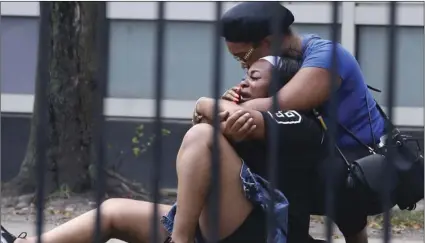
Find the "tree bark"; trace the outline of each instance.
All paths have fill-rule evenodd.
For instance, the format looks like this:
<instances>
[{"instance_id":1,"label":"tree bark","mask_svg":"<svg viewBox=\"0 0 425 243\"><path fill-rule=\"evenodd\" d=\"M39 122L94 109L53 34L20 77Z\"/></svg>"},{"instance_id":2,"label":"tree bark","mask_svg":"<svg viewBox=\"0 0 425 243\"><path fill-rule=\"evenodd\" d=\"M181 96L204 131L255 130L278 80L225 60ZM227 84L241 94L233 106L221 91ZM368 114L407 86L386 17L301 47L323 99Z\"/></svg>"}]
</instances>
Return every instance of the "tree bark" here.
<instances>
[{"instance_id":1,"label":"tree bark","mask_svg":"<svg viewBox=\"0 0 425 243\"><path fill-rule=\"evenodd\" d=\"M38 90L47 88L48 104L48 128L45 134L48 136L45 184L47 194L66 188L69 192L79 193L91 189L95 179L89 169L93 158L90 154L93 146L92 132L94 124L94 112L100 112L95 110L95 100L100 94L95 76L99 64L96 53L96 27L99 10L97 2L50 2L51 12L50 21L50 44L48 59L50 79L47 87L41 87L42 83L37 77L34 110L32 117L30 135L25 156L18 175L10 181L2 185L3 195L10 197L33 193L37 190L36 173L36 141L36 132L41 126L37 112L40 100ZM141 184L127 180L113 170L104 169L107 176L106 193L113 196L123 196L147 200L151 199L149 193L143 189Z\"/></svg>"},{"instance_id":2,"label":"tree bark","mask_svg":"<svg viewBox=\"0 0 425 243\"><path fill-rule=\"evenodd\" d=\"M50 135L49 159L56 171L54 180L57 187L65 185L72 191L80 192L90 187L90 178L88 172L88 168L90 164L90 147L92 142L93 110L93 98L96 91L95 74L98 65L95 50L97 17L98 13L97 2L52 2L52 16L51 20L52 26L52 53L50 61L50 72L51 76L49 88L49 121L51 125Z\"/></svg>"},{"instance_id":3,"label":"tree bark","mask_svg":"<svg viewBox=\"0 0 425 243\"><path fill-rule=\"evenodd\" d=\"M92 137L94 98L97 91L95 80L95 72L97 68L97 63L95 50L96 36L96 23L98 12L97 2L51 2L50 35L50 46L49 61L50 81L47 88L49 108L48 116L49 130L45 132L49 139L47 155L47 169L46 184L49 188L47 193L64 186L75 192L81 192L90 188L91 182L88 170L90 163L90 150L92 142ZM25 157L18 175L4 186L5 192L19 194L32 192L36 189L35 180L35 141L35 132L38 126L38 115L34 111L32 119L30 136ZM35 101L34 108L38 105Z\"/></svg>"}]
</instances>

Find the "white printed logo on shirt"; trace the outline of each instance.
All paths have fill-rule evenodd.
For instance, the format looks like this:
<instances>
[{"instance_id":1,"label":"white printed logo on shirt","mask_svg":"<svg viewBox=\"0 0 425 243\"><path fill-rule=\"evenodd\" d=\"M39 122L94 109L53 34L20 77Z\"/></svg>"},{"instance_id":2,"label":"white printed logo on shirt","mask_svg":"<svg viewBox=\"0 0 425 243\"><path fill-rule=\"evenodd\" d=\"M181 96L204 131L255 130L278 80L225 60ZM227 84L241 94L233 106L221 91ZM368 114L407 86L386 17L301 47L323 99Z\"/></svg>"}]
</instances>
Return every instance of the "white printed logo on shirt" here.
<instances>
[{"instance_id":1,"label":"white printed logo on shirt","mask_svg":"<svg viewBox=\"0 0 425 243\"><path fill-rule=\"evenodd\" d=\"M268 111L268 114L279 124L287 125L290 124L297 124L301 123L302 119L302 117L297 111L293 110L290 110L286 111L279 111L275 113Z\"/></svg>"}]
</instances>

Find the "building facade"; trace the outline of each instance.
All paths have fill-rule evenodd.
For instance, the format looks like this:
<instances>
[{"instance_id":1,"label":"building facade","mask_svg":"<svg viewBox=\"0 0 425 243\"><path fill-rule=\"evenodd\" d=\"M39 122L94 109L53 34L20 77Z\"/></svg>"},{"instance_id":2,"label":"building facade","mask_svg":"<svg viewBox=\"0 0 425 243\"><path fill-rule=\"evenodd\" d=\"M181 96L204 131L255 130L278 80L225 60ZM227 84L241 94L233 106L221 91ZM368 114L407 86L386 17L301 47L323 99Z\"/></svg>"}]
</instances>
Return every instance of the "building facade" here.
<instances>
[{"instance_id":1,"label":"building facade","mask_svg":"<svg viewBox=\"0 0 425 243\"><path fill-rule=\"evenodd\" d=\"M103 135L107 164L117 166L117 170L128 178L136 180L146 185L150 184L150 171L155 162L151 151L137 158L132 155L131 148L135 128L143 122L147 134L154 132L151 119L154 115L154 91L155 23L158 2L109 2L107 15L110 20L110 49L108 89L104 112L107 118ZM213 42L215 7L213 2L166 2L165 83L165 95L163 115L166 120L165 128L171 131L171 135L164 140L163 164L161 186L174 187L176 183L174 163L181 140L188 128L195 101L198 97L211 95L212 83ZM0 25L1 125L1 180L8 181L17 174L26 151L34 96L38 38L39 2L2 2ZM423 137L424 61L424 2L412 3L400 3L397 12L397 84L394 122L410 130L414 136ZM340 13L338 33L339 41L357 57L369 84L385 91L375 96L385 107L388 7L386 3L344 2L340 4ZM315 33L325 38L331 38L331 2L288 2L284 4L295 14L294 30L300 33ZM223 90L238 83L243 73L239 65L223 46L224 71L222 85ZM236 3L225 2L224 11Z\"/></svg>"},{"instance_id":2,"label":"building facade","mask_svg":"<svg viewBox=\"0 0 425 243\"><path fill-rule=\"evenodd\" d=\"M154 109L154 77L155 23L158 2L109 2L107 15L111 22L109 75L105 114L114 117L152 117ZM164 117L181 119L190 118L194 103L198 97L211 95L212 53L215 9L213 2L166 2L165 7L166 26L165 63L165 88ZM39 6L38 2L1 2L1 113L32 113L38 38L38 28ZM399 3L397 14L397 86L395 106L395 124L405 126L423 126L424 44L424 2ZM339 35L340 42L357 57L369 84L385 91L386 81L387 31L389 7L386 3L372 2L344 2L340 4ZM315 33L325 38L331 38L331 15L332 7L330 2L288 2L284 4L295 14L294 30L300 33ZM223 91L228 87L235 85L243 74L239 66L223 47L224 76L222 84ZM385 106L385 93L375 97ZM230 8L235 2L224 2L223 10Z\"/></svg>"}]
</instances>

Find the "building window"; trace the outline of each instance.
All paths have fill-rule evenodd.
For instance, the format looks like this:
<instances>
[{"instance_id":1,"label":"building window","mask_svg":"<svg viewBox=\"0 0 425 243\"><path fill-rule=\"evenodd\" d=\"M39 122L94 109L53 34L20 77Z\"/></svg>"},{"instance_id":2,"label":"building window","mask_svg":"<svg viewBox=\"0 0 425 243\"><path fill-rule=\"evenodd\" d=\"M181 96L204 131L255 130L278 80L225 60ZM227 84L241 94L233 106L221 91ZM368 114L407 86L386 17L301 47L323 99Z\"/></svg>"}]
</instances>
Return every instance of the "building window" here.
<instances>
[{"instance_id":1,"label":"building window","mask_svg":"<svg viewBox=\"0 0 425 243\"><path fill-rule=\"evenodd\" d=\"M164 74L165 82L164 92L166 99L187 100L193 100L203 96L211 96L212 78L212 64L213 58L212 54L214 27L212 22L195 22L167 21L165 29L165 53ZM110 62L109 85L109 96L120 98L141 98L150 99L154 98L155 32L156 25L154 21L113 21L111 25ZM228 87L239 82L243 74L242 70L238 64L228 52L223 44L223 78L222 87Z\"/></svg>"},{"instance_id":2,"label":"building window","mask_svg":"<svg viewBox=\"0 0 425 243\"><path fill-rule=\"evenodd\" d=\"M36 67L37 60L39 24L38 18L24 17L5 17L1 16L1 22L0 35L1 45L0 56L1 60L0 64L1 74L1 93L20 94L33 94L35 89Z\"/></svg>"},{"instance_id":3,"label":"building window","mask_svg":"<svg viewBox=\"0 0 425 243\"><path fill-rule=\"evenodd\" d=\"M120 98L149 98L152 96L153 86L152 82L153 78L154 61L155 25L153 21L131 21L111 20L110 29L109 71L108 92L108 96Z\"/></svg>"},{"instance_id":4,"label":"building window","mask_svg":"<svg viewBox=\"0 0 425 243\"><path fill-rule=\"evenodd\" d=\"M166 99L179 100L195 100L202 96L212 96L212 75L214 26L213 22L167 21L165 29L165 60L164 75L165 81L164 94ZM109 88L109 96L120 98L139 98L150 99L154 98L155 31L156 26L154 21L112 21L111 28ZM228 52L226 47L223 43L223 61L223 74L221 87L223 91L239 83L244 74L240 66ZM297 24L294 29L299 33L315 33L324 38L331 39L331 25L315 25Z\"/></svg>"},{"instance_id":5,"label":"building window","mask_svg":"<svg viewBox=\"0 0 425 243\"><path fill-rule=\"evenodd\" d=\"M423 107L423 82L424 78L423 73L424 61L423 57L424 49L424 29L420 27L397 27L396 67L396 84L395 105L407 107ZM387 75L388 37L388 27L380 26L359 26L357 31L358 37L358 59L364 74L367 83L384 91L387 91ZM385 104L386 98L385 93L381 94L375 94L377 99L380 103Z\"/></svg>"}]
</instances>

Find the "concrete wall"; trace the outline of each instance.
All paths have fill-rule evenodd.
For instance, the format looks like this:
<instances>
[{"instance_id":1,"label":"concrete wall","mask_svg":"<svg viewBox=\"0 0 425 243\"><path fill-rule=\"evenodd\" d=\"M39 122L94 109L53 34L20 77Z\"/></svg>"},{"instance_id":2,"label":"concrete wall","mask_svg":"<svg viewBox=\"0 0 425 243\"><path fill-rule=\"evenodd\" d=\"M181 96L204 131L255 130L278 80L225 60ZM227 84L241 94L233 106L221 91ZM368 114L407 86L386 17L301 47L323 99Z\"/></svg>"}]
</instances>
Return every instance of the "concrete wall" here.
<instances>
[{"instance_id":1,"label":"concrete wall","mask_svg":"<svg viewBox=\"0 0 425 243\"><path fill-rule=\"evenodd\" d=\"M141 124L144 124L145 136L152 134L153 128L152 123L148 121L142 121L130 120L124 121L110 119L106 123L104 134L105 143L107 147L105 157L108 165L117 165L120 158L124 160L118 171L126 177L140 182L148 186L150 185L150 177L154 163L152 149L138 158L134 157L131 151L131 139L135 134L135 128ZM2 181L7 181L14 177L18 172L25 153L29 134L30 124L29 116L3 115L1 121L1 142L2 146L1 161L1 177ZM182 138L190 125L188 121L171 121L163 126L172 132L169 136L164 137L163 150L163 165L161 182L163 187L176 187L175 160ZM410 131L413 136L420 138L422 149L423 147L423 130Z\"/></svg>"}]
</instances>

